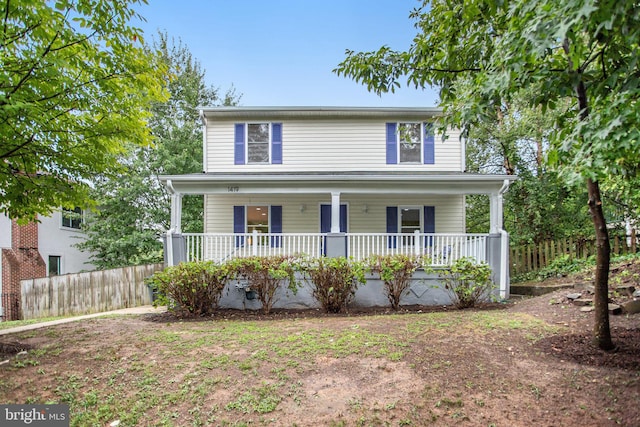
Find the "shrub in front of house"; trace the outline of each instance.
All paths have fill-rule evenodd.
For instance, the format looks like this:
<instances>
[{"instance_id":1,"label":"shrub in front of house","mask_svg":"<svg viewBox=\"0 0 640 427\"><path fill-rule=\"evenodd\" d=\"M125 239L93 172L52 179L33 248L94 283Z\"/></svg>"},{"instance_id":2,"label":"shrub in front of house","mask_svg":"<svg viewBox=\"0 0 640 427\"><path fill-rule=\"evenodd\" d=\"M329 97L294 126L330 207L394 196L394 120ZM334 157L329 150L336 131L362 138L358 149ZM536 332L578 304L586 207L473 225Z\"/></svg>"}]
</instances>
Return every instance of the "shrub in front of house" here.
<instances>
[{"instance_id":1,"label":"shrub in front of house","mask_svg":"<svg viewBox=\"0 0 640 427\"><path fill-rule=\"evenodd\" d=\"M212 261L184 262L155 273L148 281L149 285L157 291L158 296L153 305L166 305L171 309L192 316L202 316L212 314L217 308L220 297L227 281L233 278L233 271L225 264L219 264Z\"/></svg>"},{"instance_id":2,"label":"shrub in front of house","mask_svg":"<svg viewBox=\"0 0 640 427\"><path fill-rule=\"evenodd\" d=\"M296 294L298 284L295 278L295 273L298 267L297 260L290 256L269 256L265 257L253 256L252 257L238 258L227 261L228 268L233 271L234 277L242 277L247 279L250 290L255 292L262 305L263 314L269 314L274 304L277 300L277 292L279 288L283 287L285 282L289 283L287 289Z\"/></svg>"},{"instance_id":3,"label":"shrub in front of house","mask_svg":"<svg viewBox=\"0 0 640 427\"><path fill-rule=\"evenodd\" d=\"M368 265L371 272L378 275L384 283L387 297L393 309L398 310L403 293L409 288L413 274L422 264L422 259L419 257L400 254L392 255L380 255L372 257L368 261Z\"/></svg>"},{"instance_id":4,"label":"shrub in front of house","mask_svg":"<svg viewBox=\"0 0 640 427\"><path fill-rule=\"evenodd\" d=\"M313 296L327 313L337 313L346 309L348 305L354 298L358 285L366 283L365 273L366 269L366 263L343 257L330 258L324 257L320 257L308 260L304 263L302 268L306 275L310 278Z\"/></svg>"},{"instance_id":5,"label":"shrub in front of house","mask_svg":"<svg viewBox=\"0 0 640 427\"><path fill-rule=\"evenodd\" d=\"M457 260L447 269L440 272L440 277L444 284L444 288L450 296L455 306L460 309L469 308L474 307L478 302L489 300L492 292L496 288L490 278L491 274L491 270L488 264L484 262L476 263L474 258L464 257Z\"/></svg>"}]
</instances>

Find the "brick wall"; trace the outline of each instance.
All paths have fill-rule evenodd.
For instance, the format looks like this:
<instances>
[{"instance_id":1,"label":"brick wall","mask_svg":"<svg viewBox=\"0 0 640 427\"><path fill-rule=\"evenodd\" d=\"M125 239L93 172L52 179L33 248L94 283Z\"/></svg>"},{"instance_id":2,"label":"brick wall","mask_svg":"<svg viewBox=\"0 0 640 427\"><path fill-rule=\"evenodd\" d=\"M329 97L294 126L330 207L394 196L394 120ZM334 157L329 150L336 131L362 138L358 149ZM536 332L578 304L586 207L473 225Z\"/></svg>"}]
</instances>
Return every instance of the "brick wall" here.
<instances>
[{"instance_id":1,"label":"brick wall","mask_svg":"<svg viewBox=\"0 0 640 427\"><path fill-rule=\"evenodd\" d=\"M20 309L20 280L42 277L46 277L46 264L38 251L38 223L30 223L26 225L18 225L16 221L12 220L11 234L12 249L3 249L1 258L2 266L2 304L4 311L3 320L19 320L21 316Z\"/></svg>"}]
</instances>

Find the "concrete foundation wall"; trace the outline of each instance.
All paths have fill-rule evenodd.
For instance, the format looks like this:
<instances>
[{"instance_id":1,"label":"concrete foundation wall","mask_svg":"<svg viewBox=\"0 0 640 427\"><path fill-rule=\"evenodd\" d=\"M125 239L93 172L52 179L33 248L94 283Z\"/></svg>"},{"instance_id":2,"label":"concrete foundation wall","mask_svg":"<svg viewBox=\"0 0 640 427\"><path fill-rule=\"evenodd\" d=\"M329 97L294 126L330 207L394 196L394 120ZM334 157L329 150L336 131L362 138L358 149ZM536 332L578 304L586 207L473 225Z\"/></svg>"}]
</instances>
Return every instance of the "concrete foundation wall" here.
<instances>
[{"instance_id":1,"label":"concrete foundation wall","mask_svg":"<svg viewBox=\"0 0 640 427\"><path fill-rule=\"evenodd\" d=\"M427 274L423 271L417 271L408 290L403 295L400 302L401 305L451 305L451 298L441 286L437 274ZM298 309L320 308L320 304L313 298L311 282L302 278L298 291L295 295L284 286L279 289L276 295L277 300L273 308ZM368 274L366 284L359 287L356 292L355 298L349 307L385 307L390 306L384 287L384 282ZM245 291L249 284L244 280L230 282L226 287L219 302L221 308L260 310L262 305L258 299L248 299L252 296Z\"/></svg>"}]
</instances>

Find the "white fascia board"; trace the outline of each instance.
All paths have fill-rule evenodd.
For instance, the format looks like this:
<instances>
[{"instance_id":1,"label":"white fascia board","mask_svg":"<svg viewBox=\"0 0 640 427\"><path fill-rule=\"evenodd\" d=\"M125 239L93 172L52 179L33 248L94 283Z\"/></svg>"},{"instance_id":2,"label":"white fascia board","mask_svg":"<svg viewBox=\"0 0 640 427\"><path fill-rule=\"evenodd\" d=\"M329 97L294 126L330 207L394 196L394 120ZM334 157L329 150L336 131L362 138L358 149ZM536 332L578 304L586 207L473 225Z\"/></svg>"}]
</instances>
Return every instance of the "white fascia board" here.
<instances>
[{"instance_id":1,"label":"white fascia board","mask_svg":"<svg viewBox=\"0 0 640 427\"><path fill-rule=\"evenodd\" d=\"M199 107L202 114L206 117L214 119L248 119L267 118L271 119L304 118L309 119L316 118L320 119L331 118L360 118L413 119L420 120L442 116L442 109L435 107L325 107L303 106L297 107L291 106L277 107L265 106L263 107Z\"/></svg>"},{"instance_id":2,"label":"white fascia board","mask_svg":"<svg viewBox=\"0 0 640 427\"><path fill-rule=\"evenodd\" d=\"M253 194L300 194L323 193L334 191L357 194L498 194L503 187L505 180L509 182L515 180L516 176L494 175L467 175L463 174L441 175L382 175L378 174L364 175L303 174L281 175L227 174L191 174L193 175L160 176L162 183L169 183L175 191L184 194L223 194L230 193Z\"/></svg>"}]
</instances>

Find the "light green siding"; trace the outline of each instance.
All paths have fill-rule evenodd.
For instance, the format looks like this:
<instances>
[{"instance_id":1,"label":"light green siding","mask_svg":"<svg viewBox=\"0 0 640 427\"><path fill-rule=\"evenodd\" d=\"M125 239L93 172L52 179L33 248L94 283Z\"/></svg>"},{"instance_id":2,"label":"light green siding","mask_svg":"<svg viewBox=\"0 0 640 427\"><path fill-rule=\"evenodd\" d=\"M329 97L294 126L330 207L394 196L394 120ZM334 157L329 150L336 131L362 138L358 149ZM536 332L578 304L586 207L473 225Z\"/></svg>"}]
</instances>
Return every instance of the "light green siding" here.
<instances>
[{"instance_id":1,"label":"light green siding","mask_svg":"<svg viewBox=\"0 0 640 427\"><path fill-rule=\"evenodd\" d=\"M259 195L253 196L219 195L207 195L205 206L205 233L233 233L233 206L238 205L279 205L283 206L282 228L284 233L316 233L320 231L320 204L330 204L332 200L328 192L325 198L315 195ZM348 205L348 231L354 233L386 233L386 206L416 207L421 206L435 206L436 218L436 233L464 233L464 196L459 195L447 196L434 196L404 197L391 195L382 197L378 196L352 195L344 194L341 198L341 203Z\"/></svg>"}]
</instances>

